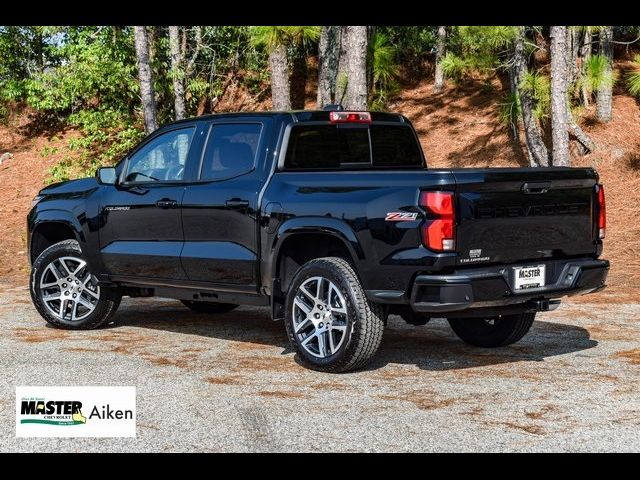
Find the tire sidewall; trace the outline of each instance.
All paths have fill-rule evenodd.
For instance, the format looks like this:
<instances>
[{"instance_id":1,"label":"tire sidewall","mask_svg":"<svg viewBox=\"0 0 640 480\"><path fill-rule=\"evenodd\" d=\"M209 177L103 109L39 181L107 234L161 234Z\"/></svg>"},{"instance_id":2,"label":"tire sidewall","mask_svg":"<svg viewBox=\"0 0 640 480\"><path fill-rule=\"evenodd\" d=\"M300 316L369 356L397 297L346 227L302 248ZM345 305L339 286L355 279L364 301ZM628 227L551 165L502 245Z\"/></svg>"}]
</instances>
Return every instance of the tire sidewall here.
<instances>
[{"instance_id":1,"label":"tire sidewall","mask_svg":"<svg viewBox=\"0 0 640 480\"><path fill-rule=\"evenodd\" d=\"M109 316L113 307L113 301L117 300L109 288L101 287L98 301L96 307L92 313L81 320L76 321L62 320L51 313L42 299L40 287L40 279L45 269L53 260L65 256L73 256L84 260L81 249L77 241L73 241L67 240L53 245L49 247L41 253L33 264L30 279L30 292L33 304L40 315L49 323L55 326L67 329L85 329L94 328L100 325L107 316Z\"/></svg>"},{"instance_id":2,"label":"tire sidewall","mask_svg":"<svg viewBox=\"0 0 640 480\"><path fill-rule=\"evenodd\" d=\"M285 305L285 323L288 336L290 341L295 348L300 358L304 364L313 368L315 366L320 368L342 363L345 359L349 359L356 352L360 330L359 313L355 307L354 293L341 272L327 262L317 261L312 261L300 268L296 273L288 290ZM346 302L347 322L346 337L337 352L327 358L319 358L312 355L305 350L294 332L293 319L293 302L300 286L305 281L314 276L322 276L335 284L342 294Z\"/></svg>"}]
</instances>

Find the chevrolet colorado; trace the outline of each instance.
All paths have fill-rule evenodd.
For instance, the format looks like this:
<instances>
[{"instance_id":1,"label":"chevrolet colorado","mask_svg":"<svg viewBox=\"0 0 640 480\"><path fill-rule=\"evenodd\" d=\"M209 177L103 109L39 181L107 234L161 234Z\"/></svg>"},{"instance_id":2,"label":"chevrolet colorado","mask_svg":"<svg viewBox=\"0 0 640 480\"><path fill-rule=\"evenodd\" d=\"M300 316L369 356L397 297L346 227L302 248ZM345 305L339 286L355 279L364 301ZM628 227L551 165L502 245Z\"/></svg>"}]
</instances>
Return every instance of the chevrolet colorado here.
<instances>
[{"instance_id":1,"label":"chevrolet colorado","mask_svg":"<svg viewBox=\"0 0 640 480\"><path fill-rule=\"evenodd\" d=\"M171 123L152 133L114 167L100 168L94 177L49 186L40 191L28 216L28 246L32 266L30 289L34 306L47 322L59 328L90 329L106 324L117 309L122 296L160 296L178 299L195 312L223 313L243 304L270 306L274 319L283 319L289 339L304 364L318 370L337 372L362 368L378 350L388 314L398 314L411 324L425 324L430 318L445 317L461 340L480 347L506 346L519 340L531 328L536 312L556 309L562 296L593 292L604 287L610 263L600 258L605 230L604 190L592 168L428 169L412 124L400 114L344 111L338 108L326 111L219 114Z\"/></svg>"}]
</instances>

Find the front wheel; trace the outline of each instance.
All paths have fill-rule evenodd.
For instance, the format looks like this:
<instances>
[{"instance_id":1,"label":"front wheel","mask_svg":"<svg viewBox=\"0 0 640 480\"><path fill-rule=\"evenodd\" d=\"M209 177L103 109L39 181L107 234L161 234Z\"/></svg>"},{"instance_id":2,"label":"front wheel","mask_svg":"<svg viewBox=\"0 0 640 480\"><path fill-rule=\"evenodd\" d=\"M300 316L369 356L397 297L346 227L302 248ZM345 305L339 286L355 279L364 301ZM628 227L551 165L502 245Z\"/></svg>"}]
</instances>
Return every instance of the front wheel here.
<instances>
[{"instance_id":1,"label":"front wheel","mask_svg":"<svg viewBox=\"0 0 640 480\"><path fill-rule=\"evenodd\" d=\"M53 326L64 329L90 329L97 328L107 323L120 304L121 296L117 289L98 285L96 279L89 270L79 245L76 240L65 240L49 247L40 254L33 265L30 282L31 297L34 305L42 317Z\"/></svg>"},{"instance_id":2,"label":"front wheel","mask_svg":"<svg viewBox=\"0 0 640 480\"><path fill-rule=\"evenodd\" d=\"M368 301L360 283L351 265L341 258L327 257L309 261L296 272L288 290L285 308L285 323L290 342L297 352L302 363L309 368L320 371L337 373L361 368L374 356L381 342L384 325L384 309L379 305Z\"/></svg>"},{"instance_id":3,"label":"front wheel","mask_svg":"<svg viewBox=\"0 0 640 480\"><path fill-rule=\"evenodd\" d=\"M467 343L475 346L491 348L506 346L510 345L518 341L528 332L532 325L535 318L535 313L520 313L522 314L505 315L487 318L454 318L448 319L450 325L457 336Z\"/></svg>"}]
</instances>

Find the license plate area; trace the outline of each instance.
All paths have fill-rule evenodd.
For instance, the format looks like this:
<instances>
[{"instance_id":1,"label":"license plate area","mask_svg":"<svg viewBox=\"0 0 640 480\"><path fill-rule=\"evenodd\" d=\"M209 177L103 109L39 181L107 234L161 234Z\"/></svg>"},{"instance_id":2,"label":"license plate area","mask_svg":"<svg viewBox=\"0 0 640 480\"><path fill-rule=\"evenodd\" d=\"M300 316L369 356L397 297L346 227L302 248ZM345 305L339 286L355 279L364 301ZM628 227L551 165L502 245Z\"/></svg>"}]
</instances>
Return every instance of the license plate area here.
<instances>
[{"instance_id":1,"label":"license plate area","mask_svg":"<svg viewBox=\"0 0 640 480\"><path fill-rule=\"evenodd\" d=\"M544 287L546 283L546 265L535 265L537 266L515 267L513 269L513 291L522 291Z\"/></svg>"}]
</instances>

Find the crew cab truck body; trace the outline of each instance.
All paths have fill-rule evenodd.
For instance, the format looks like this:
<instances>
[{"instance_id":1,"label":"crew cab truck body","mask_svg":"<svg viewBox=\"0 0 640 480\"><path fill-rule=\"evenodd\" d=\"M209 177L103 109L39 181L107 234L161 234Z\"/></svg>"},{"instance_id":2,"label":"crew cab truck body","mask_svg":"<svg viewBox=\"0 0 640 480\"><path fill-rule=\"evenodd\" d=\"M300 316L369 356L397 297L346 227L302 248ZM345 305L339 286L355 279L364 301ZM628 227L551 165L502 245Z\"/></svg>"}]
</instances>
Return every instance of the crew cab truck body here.
<instances>
[{"instance_id":1,"label":"crew cab truck body","mask_svg":"<svg viewBox=\"0 0 640 480\"><path fill-rule=\"evenodd\" d=\"M32 264L31 293L35 307L48 322L60 328L95 328L108 322L123 296L170 296L199 312L226 312L241 304L271 306L274 319L284 319L289 338L304 364L319 370L342 371L363 367L377 351L388 314L396 313L412 324L424 324L432 317L446 317L457 334L468 343L485 347L505 346L520 339L528 330L537 311L554 310L562 296L592 292L604 287L609 263L599 259L605 230L604 190L592 168L428 169L415 132L407 119L398 114L332 111L216 114L172 123L154 132L113 168L101 168L94 177L50 186L40 192L28 217L28 240Z\"/></svg>"}]
</instances>

